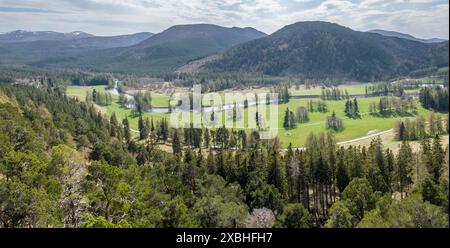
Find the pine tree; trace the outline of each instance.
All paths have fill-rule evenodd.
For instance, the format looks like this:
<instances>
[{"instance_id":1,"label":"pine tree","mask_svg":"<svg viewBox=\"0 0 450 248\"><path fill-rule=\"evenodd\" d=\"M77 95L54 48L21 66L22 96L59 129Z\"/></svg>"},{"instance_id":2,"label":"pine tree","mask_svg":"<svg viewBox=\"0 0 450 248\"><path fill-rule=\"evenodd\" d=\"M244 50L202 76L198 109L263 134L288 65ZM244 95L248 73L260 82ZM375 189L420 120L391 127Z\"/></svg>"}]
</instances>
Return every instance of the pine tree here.
<instances>
[{"instance_id":1,"label":"pine tree","mask_svg":"<svg viewBox=\"0 0 450 248\"><path fill-rule=\"evenodd\" d=\"M169 134L168 125L166 118L163 118L160 123L160 137L162 141L166 142L168 139Z\"/></svg>"},{"instance_id":2,"label":"pine tree","mask_svg":"<svg viewBox=\"0 0 450 248\"><path fill-rule=\"evenodd\" d=\"M398 131L398 140L403 141L407 140L406 139L406 130L404 122L402 122L399 124Z\"/></svg>"},{"instance_id":3,"label":"pine tree","mask_svg":"<svg viewBox=\"0 0 450 248\"><path fill-rule=\"evenodd\" d=\"M289 116L289 127L290 129L294 129L296 126L296 121L294 113L290 111Z\"/></svg>"},{"instance_id":4,"label":"pine tree","mask_svg":"<svg viewBox=\"0 0 450 248\"><path fill-rule=\"evenodd\" d=\"M148 135L148 131L146 125L145 127L145 123L142 117L142 115L139 115L138 125L139 131L139 139L142 140L146 139Z\"/></svg>"},{"instance_id":5,"label":"pine tree","mask_svg":"<svg viewBox=\"0 0 450 248\"><path fill-rule=\"evenodd\" d=\"M370 164L369 170L370 170L369 180L375 190L380 191L386 193L391 191L389 182L391 176L386 164L385 155L384 157L382 141L379 135L376 139L372 140L369 148L370 156L369 162Z\"/></svg>"},{"instance_id":6,"label":"pine tree","mask_svg":"<svg viewBox=\"0 0 450 248\"><path fill-rule=\"evenodd\" d=\"M346 115L347 116L351 116L350 110L351 106L350 108L351 103L350 100L347 100L345 104L345 107L344 112Z\"/></svg>"},{"instance_id":7,"label":"pine tree","mask_svg":"<svg viewBox=\"0 0 450 248\"><path fill-rule=\"evenodd\" d=\"M206 148L209 148L210 146L210 139L211 139L209 130L206 128L204 131L204 144Z\"/></svg>"},{"instance_id":8,"label":"pine tree","mask_svg":"<svg viewBox=\"0 0 450 248\"><path fill-rule=\"evenodd\" d=\"M429 133L431 137L433 137L437 134L436 121L436 116L433 114L431 114L429 118Z\"/></svg>"},{"instance_id":9,"label":"pine tree","mask_svg":"<svg viewBox=\"0 0 450 248\"><path fill-rule=\"evenodd\" d=\"M286 130L287 129L289 128L290 112L288 108L286 108L284 117L283 126Z\"/></svg>"},{"instance_id":10,"label":"pine tree","mask_svg":"<svg viewBox=\"0 0 450 248\"><path fill-rule=\"evenodd\" d=\"M335 112L333 111L332 115L327 117L326 120L326 127L329 129L331 129L338 132L342 130L343 128L343 121L339 118L337 117Z\"/></svg>"},{"instance_id":11,"label":"pine tree","mask_svg":"<svg viewBox=\"0 0 450 248\"><path fill-rule=\"evenodd\" d=\"M238 138L240 142L240 149L242 150L246 148L247 146L247 132L246 134L245 130L239 130L238 133L238 137L240 138Z\"/></svg>"},{"instance_id":12,"label":"pine tree","mask_svg":"<svg viewBox=\"0 0 450 248\"><path fill-rule=\"evenodd\" d=\"M400 192L402 200L403 198L403 194L405 191L405 187L409 188L409 187L412 183L412 177L411 179L412 169L412 152L410 147L408 143L404 141L401 145L399 153L397 157L397 168L396 173L398 185Z\"/></svg>"},{"instance_id":13,"label":"pine tree","mask_svg":"<svg viewBox=\"0 0 450 248\"><path fill-rule=\"evenodd\" d=\"M359 109L359 105L357 100L358 99L354 98L353 103L354 116L357 117L361 116L360 115Z\"/></svg>"},{"instance_id":14,"label":"pine tree","mask_svg":"<svg viewBox=\"0 0 450 248\"><path fill-rule=\"evenodd\" d=\"M155 130L154 121L153 120L153 116L151 119L150 131L152 134Z\"/></svg>"},{"instance_id":15,"label":"pine tree","mask_svg":"<svg viewBox=\"0 0 450 248\"><path fill-rule=\"evenodd\" d=\"M255 117L255 121L258 128L259 130L261 127L260 125L261 123L260 117L258 112L256 112Z\"/></svg>"},{"instance_id":16,"label":"pine tree","mask_svg":"<svg viewBox=\"0 0 450 248\"><path fill-rule=\"evenodd\" d=\"M271 148L271 152L269 160L269 168L268 183L274 185L279 191L282 195L285 195L286 185L285 171L282 167L282 165L279 158L279 154L277 150L275 148Z\"/></svg>"},{"instance_id":17,"label":"pine tree","mask_svg":"<svg viewBox=\"0 0 450 248\"><path fill-rule=\"evenodd\" d=\"M177 129L175 129L173 133L172 142L172 146L173 154L176 155L180 155L181 153L181 147L180 140L179 138Z\"/></svg>"},{"instance_id":18,"label":"pine tree","mask_svg":"<svg viewBox=\"0 0 450 248\"><path fill-rule=\"evenodd\" d=\"M303 108L302 106L297 108L296 115L297 122L301 123L305 123L309 121L309 116L308 111L304 106Z\"/></svg>"},{"instance_id":19,"label":"pine tree","mask_svg":"<svg viewBox=\"0 0 450 248\"><path fill-rule=\"evenodd\" d=\"M149 126L151 126L149 118L147 117L144 122L144 137L147 138L148 138L149 134L150 136L150 131L151 127Z\"/></svg>"},{"instance_id":20,"label":"pine tree","mask_svg":"<svg viewBox=\"0 0 450 248\"><path fill-rule=\"evenodd\" d=\"M342 193L349 183L350 181L347 170L345 166L343 151L342 149L341 152L338 154L339 158L336 171L336 175L337 185L340 193L341 192Z\"/></svg>"},{"instance_id":21,"label":"pine tree","mask_svg":"<svg viewBox=\"0 0 450 248\"><path fill-rule=\"evenodd\" d=\"M433 141L431 152L432 156L432 175L435 181L438 182L441 176L445 157L445 153L443 149L441 144L441 140L439 135L435 135L435 137Z\"/></svg>"},{"instance_id":22,"label":"pine tree","mask_svg":"<svg viewBox=\"0 0 450 248\"><path fill-rule=\"evenodd\" d=\"M296 186L297 186L298 172L298 164L294 157L294 153L292 149L292 144L289 144L287 153L286 154L284 160L285 158L285 164L287 183L287 189L288 199L291 201L297 196L296 191L298 190Z\"/></svg>"},{"instance_id":23,"label":"pine tree","mask_svg":"<svg viewBox=\"0 0 450 248\"><path fill-rule=\"evenodd\" d=\"M122 123L124 132L123 131L124 135L124 136L126 143L130 143L131 138L131 134L130 129L129 122L127 118L125 118Z\"/></svg>"},{"instance_id":24,"label":"pine tree","mask_svg":"<svg viewBox=\"0 0 450 248\"><path fill-rule=\"evenodd\" d=\"M118 133L119 126L117 118L115 113L114 111L110 118L110 136L116 137L118 136L117 131Z\"/></svg>"}]
</instances>

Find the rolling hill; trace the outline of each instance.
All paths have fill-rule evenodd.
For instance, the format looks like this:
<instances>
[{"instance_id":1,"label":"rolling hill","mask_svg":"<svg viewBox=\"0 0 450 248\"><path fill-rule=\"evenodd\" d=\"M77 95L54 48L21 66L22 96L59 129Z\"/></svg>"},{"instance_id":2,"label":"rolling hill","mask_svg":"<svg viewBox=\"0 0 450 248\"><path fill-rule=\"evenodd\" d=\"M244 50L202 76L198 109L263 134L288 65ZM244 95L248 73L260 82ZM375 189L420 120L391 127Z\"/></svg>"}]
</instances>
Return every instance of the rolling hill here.
<instances>
[{"instance_id":1,"label":"rolling hill","mask_svg":"<svg viewBox=\"0 0 450 248\"><path fill-rule=\"evenodd\" d=\"M226 72L240 72L262 74L273 76L303 76L309 78L339 78L362 81L385 80L400 76L406 76L415 71L427 68L449 66L449 41L434 43L413 40L412 36L399 37L371 32L359 32L336 24L324 22L299 22L285 27L269 36L252 28L229 28L208 24L176 25L158 34L144 33L129 35L106 37L91 36L83 38L66 39L62 38L50 40L34 40L17 37L20 41L0 44L0 64L22 64L50 68L66 68L107 72L146 74L155 74L175 72L192 72L206 71L215 73Z\"/></svg>"},{"instance_id":2,"label":"rolling hill","mask_svg":"<svg viewBox=\"0 0 450 248\"><path fill-rule=\"evenodd\" d=\"M339 25L325 22L299 22L285 27L269 36L237 46L225 52L221 58L204 66L206 70L213 72L237 72L241 71L266 74L275 76L290 75L301 75L311 78L332 78L336 77L357 80L375 80L388 79L396 76L403 75L422 68L438 66L447 66L449 58L449 42L430 44L380 35L374 33L358 32Z\"/></svg>"},{"instance_id":3,"label":"rolling hill","mask_svg":"<svg viewBox=\"0 0 450 248\"><path fill-rule=\"evenodd\" d=\"M132 46L152 36L152 33L143 32L129 35L112 36L108 37L104 36L91 36L83 38L64 40L39 40L28 42L20 42L0 44L0 49L6 52L4 54L0 59L0 63L22 63L29 64L38 63L44 61L50 61L62 58L80 55L91 51L112 48Z\"/></svg>"},{"instance_id":4,"label":"rolling hill","mask_svg":"<svg viewBox=\"0 0 450 248\"><path fill-rule=\"evenodd\" d=\"M427 43L440 43L446 41L446 40L438 38L424 39L417 38L411 35L398 32L375 29L376 30L371 30L367 32L374 33L376 33L384 36L401 38L402 39L406 39L420 42Z\"/></svg>"},{"instance_id":5,"label":"rolling hill","mask_svg":"<svg viewBox=\"0 0 450 248\"><path fill-rule=\"evenodd\" d=\"M0 44L5 43L28 42L43 40L67 40L80 39L89 37L93 37L93 35L84 32L78 31L67 33L62 33L51 31L38 31L34 32L34 31L17 30L3 34L0 34Z\"/></svg>"},{"instance_id":6,"label":"rolling hill","mask_svg":"<svg viewBox=\"0 0 450 248\"><path fill-rule=\"evenodd\" d=\"M105 71L127 73L149 73L172 72L181 66L191 61L214 54L218 53L239 44L266 36L267 35L252 28L228 28L215 25L205 24L195 24L191 25L180 25L174 26L145 40L138 44L129 47L103 50L74 58L69 58L53 61L49 64L56 66L75 67L89 68L100 71Z\"/></svg>"}]
</instances>

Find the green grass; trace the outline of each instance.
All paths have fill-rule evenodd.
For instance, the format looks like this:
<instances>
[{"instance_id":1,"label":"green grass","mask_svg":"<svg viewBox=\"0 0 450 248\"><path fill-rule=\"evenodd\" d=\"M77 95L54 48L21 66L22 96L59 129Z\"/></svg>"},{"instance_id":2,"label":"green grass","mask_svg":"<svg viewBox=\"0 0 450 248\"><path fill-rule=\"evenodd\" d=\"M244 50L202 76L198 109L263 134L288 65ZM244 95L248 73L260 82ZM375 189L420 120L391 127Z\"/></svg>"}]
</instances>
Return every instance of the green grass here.
<instances>
[{"instance_id":1,"label":"green grass","mask_svg":"<svg viewBox=\"0 0 450 248\"><path fill-rule=\"evenodd\" d=\"M425 84L442 84L444 83L444 79L443 78L429 77L425 77L417 79L418 80Z\"/></svg>"},{"instance_id":2,"label":"green grass","mask_svg":"<svg viewBox=\"0 0 450 248\"><path fill-rule=\"evenodd\" d=\"M152 106L155 107L168 107L168 102L169 104L170 97L166 95L155 93L153 93L151 94L152 98Z\"/></svg>"},{"instance_id":3,"label":"green grass","mask_svg":"<svg viewBox=\"0 0 450 248\"><path fill-rule=\"evenodd\" d=\"M104 92L105 90L105 86L68 86L66 90L66 94L69 96L73 96L79 98L77 99L82 100L84 101L86 97L86 92L95 89L100 92Z\"/></svg>"},{"instance_id":4,"label":"green grass","mask_svg":"<svg viewBox=\"0 0 450 248\"><path fill-rule=\"evenodd\" d=\"M335 134L336 139L339 141L345 141L361 137L366 135L371 131L384 131L393 128L398 121L404 117L399 116L395 117L379 117L368 114L369 110L369 105L373 102L378 103L380 97L370 97L372 98L358 99L360 111L362 115L360 119L350 119L346 117L344 112L345 104L345 100L339 101L327 101L329 112L327 113L321 113L315 112L309 114L310 120L308 123L300 124L293 130L287 130L283 128L284 112L288 106L291 111L295 112L296 108L300 106L306 106L308 99L293 99L287 104L281 104L278 108L278 137L285 147L290 143L295 147L303 147L310 132L311 133L316 133L327 132L325 121L326 117L331 115L334 110L337 116L344 120L344 131ZM418 114L429 115L431 112L418 106Z\"/></svg>"},{"instance_id":5,"label":"green grass","mask_svg":"<svg viewBox=\"0 0 450 248\"><path fill-rule=\"evenodd\" d=\"M130 123L130 127L135 130L138 130L138 117L132 115L132 111L129 109L122 108L117 102L115 99L114 102L110 105L106 107L106 111L108 115L109 116L110 116L114 113L115 113L118 120L120 121L128 117ZM169 116L167 114L151 113L144 113L143 116L144 119L148 117L149 119L153 118L155 122L156 121L161 119L165 116Z\"/></svg>"},{"instance_id":6,"label":"green grass","mask_svg":"<svg viewBox=\"0 0 450 248\"><path fill-rule=\"evenodd\" d=\"M290 91L291 96L303 96L314 95L318 95L320 96L322 91L322 87L321 86L311 87L310 89L306 89L303 85L299 89L295 89L295 87L291 88ZM347 85L341 85L337 88L344 90L347 90L350 95L356 95L365 94L365 87L371 84L349 84Z\"/></svg>"},{"instance_id":7,"label":"green grass","mask_svg":"<svg viewBox=\"0 0 450 248\"><path fill-rule=\"evenodd\" d=\"M151 92L152 101L151 102L152 106L158 108L164 108L168 107L170 96L154 92ZM125 92L131 95L137 94L137 93L142 90L130 90Z\"/></svg>"},{"instance_id":8,"label":"green grass","mask_svg":"<svg viewBox=\"0 0 450 248\"><path fill-rule=\"evenodd\" d=\"M307 89L302 85L298 90L294 87L291 88L290 91L291 96L306 96L313 95L320 96L322 92L322 86L318 86ZM367 84L353 84L341 85L337 87L343 90L347 90L350 95L361 95L365 94L365 86L374 85L369 83ZM424 78L412 79L410 80L416 80L420 81L425 84L428 83L443 84L444 82L443 78L427 77L422 77ZM405 90L406 93L417 93L421 90L419 88L415 89Z\"/></svg>"},{"instance_id":9,"label":"green grass","mask_svg":"<svg viewBox=\"0 0 450 248\"><path fill-rule=\"evenodd\" d=\"M132 116L132 110L128 109L122 108L118 102L118 96L112 95L113 102L111 105L103 107L99 106L99 109L102 109L110 117L114 112L118 120L121 121L127 117L128 117L130 123L130 127L135 130L139 129L138 128L138 117ZM83 87L85 86L68 86L66 92L68 96L72 96L84 101L86 96L86 92L95 89L100 92L105 91L105 86ZM159 94L152 94L152 104L156 107L167 107L169 97ZM152 113L144 113L143 118L152 118L156 121L161 119L165 116L168 116L168 114Z\"/></svg>"},{"instance_id":10,"label":"green grass","mask_svg":"<svg viewBox=\"0 0 450 248\"><path fill-rule=\"evenodd\" d=\"M370 103L378 103L381 97L372 97L368 98L358 99L361 118L357 119L350 119L346 117L344 112L345 104L345 100L337 101L327 101L328 109L328 113L321 113L317 112L309 113L310 120L308 123L300 124L293 130L285 130L283 127L284 114L287 107L294 112L298 106L306 106L309 99L291 99L289 103L278 105L278 136L284 147L291 143L295 147L300 147L304 146L309 133L316 133L327 132L325 125L325 120L334 110L338 117L344 120L344 131L335 134L337 141L345 141L361 137L366 135L371 131L384 131L393 128L398 121L404 117L399 116L389 117L381 117L370 115L369 110ZM128 116L131 128L137 131L138 127L138 118L133 116L131 110L122 108L117 102L118 97L113 95L113 103L107 107L102 107L108 115L115 113L119 121ZM83 101L87 91L93 88L88 87L76 87L72 86L67 89L67 95L78 97ZM152 118L156 121L165 117L169 118L170 114L152 113L144 113L144 117ZM253 117L248 117L250 109L252 112L255 108L254 106L244 110L244 124L247 129L248 125L248 119ZM429 115L431 112L418 105L418 114ZM164 102L165 97L158 98L153 93L153 101L157 101ZM226 112L221 112L222 120L226 120ZM101 86L95 88L100 91L105 89ZM199 115L196 113L190 113L190 117Z\"/></svg>"},{"instance_id":11,"label":"green grass","mask_svg":"<svg viewBox=\"0 0 450 248\"><path fill-rule=\"evenodd\" d=\"M421 88L420 90L420 88L415 88L417 89L408 89L404 91L405 93L410 94L416 94L420 93Z\"/></svg>"}]
</instances>

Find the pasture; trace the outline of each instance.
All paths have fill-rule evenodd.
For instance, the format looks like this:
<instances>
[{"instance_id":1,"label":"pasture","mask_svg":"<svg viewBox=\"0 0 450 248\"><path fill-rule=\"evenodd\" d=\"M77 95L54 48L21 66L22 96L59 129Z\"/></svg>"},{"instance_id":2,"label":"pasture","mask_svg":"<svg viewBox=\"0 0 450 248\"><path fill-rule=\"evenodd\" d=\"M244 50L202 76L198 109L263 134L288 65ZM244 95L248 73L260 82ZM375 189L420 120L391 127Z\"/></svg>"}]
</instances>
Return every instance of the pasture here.
<instances>
[{"instance_id":1,"label":"pasture","mask_svg":"<svg viewBox=\"0 0 450 248\"><path fill-rule=\"evenodd\" d=\"M346 117L344 111L346 100L334 101L326 101L328 108L328 113L312 112L309 113L309 121L306 123L298 123L296 128L292 129L283 129L283 122L286 108L295 113L296 109L301 106L306 107L309 99L292 99L286 104L280 104L277 106L278 112L278 136L284 147L287 147L291 142L294 147L303 147L309 134L312 133L319 133L328 131L325 125L325 119L334 111L337 117L341 118L344 122L344 129L340 132L335 133L336 141L346 141L365 136L369 134L384 131L393 128L398 121L406 117L396 116L383 117L370 114L369 109L370 104L379 102L380 97L359 98L358 101L361 117L354 119ZM118 103L118 96L113 96L113 102L110 106L100 107L109 116L115 113L119 121L127 117L130 122L130 126L135 132L138 128L138 117L133 115L132 110L123 108ZM104 92L104 86L87 87L71 86L67 88L67 94L78 98L84 101L87 91L94 89ZM155 100L155 106L167 106L168 96L157 94L152 94L152 105ZM256 106L252 106L243 111L244 127L248 129L248 120L256 116L249 116L249 112L254 113ZM346 88L350 94L359 94L364 91L364 86L358 85L347 85ZM144 113L144 118L152 118L156 121L165 117L169 118L169 114L165 113ZM431 112L422 108L418 103L417 108L417 114L428 116ZM318 91L320 95L320 86L315 89L310 89L306 92L296 94L310 94L315 95ZM227 113L221 112L222 121L227 120ZM194 113L189 116L197 116L200 114ZM220 113L215 113L217 117Z\"/></svg>"}]
</instances>

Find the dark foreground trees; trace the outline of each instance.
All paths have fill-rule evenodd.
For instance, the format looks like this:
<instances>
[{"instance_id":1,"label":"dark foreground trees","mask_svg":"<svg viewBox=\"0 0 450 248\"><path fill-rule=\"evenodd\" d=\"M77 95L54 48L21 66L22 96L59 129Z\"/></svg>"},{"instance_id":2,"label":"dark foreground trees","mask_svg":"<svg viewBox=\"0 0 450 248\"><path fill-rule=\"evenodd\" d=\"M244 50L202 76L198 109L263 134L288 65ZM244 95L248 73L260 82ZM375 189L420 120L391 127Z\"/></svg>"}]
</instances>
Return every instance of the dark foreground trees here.
<instances>
[{"instance_id":1,"label":"dark foreground trees","mask_svg":"<svg viewBox=\"0 0 450 248\"><path fill-rule=\"evenodd\" d=\"M435 88L425 88L420 91L420 101L423 107L427 109L431 109L437 111L443 112L447 112L448 114L449 108L449 92L448 87L444 88L437 87Z\"/></svg>"},{"instance_id":2,"label":"dark foreground trees","mask_svg":"<svg viewBox=\"0 0 450 248\"><path fill-rule=\"evenodd\" d=\"M106 118L97 112L93 106L67 97L52 88L42 89L23 87L1 86L0 119L0 227L270 227L364 227L381 226L448 227L448 220L448 169L448 148L442 147L439 137L422 144L423 148L415 153L405 140L398 154L385 148L380 140L374 140L369 147L338 147L332 134L309 135L305 149L281 151L279 140L266 141L260 139L257 130L250 133L222 128L212 130L191 128L172 130L166 120L150 121L148 134L142 141L132 133L127 118L121 122L112 117ZM165 143L162 150L159 145Z\"/></svg>"}]
</instances>

